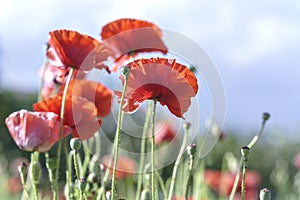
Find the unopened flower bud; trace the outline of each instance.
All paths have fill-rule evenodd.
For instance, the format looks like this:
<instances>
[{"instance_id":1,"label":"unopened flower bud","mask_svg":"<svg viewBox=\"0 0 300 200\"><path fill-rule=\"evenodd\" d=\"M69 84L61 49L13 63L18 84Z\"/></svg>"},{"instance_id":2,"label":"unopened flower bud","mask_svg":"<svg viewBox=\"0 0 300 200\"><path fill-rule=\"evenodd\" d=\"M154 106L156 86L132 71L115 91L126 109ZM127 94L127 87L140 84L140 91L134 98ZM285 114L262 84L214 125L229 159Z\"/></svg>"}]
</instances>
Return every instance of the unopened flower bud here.
<instances>
[{"instance_id":1,"label":"unopened flower bud","mask_svg":"<svg viewBox=\"0 0 300 200\"><path fill-rule=\"evenodd\" d=\"M263 115L263 120L265 121L269 120L270 116L270 114L266 112L264 112Z\"/></svg>"},{"instance_id":2,"label":"unopened flower bud","mask_svg":"<svg viewBox=\"0 0 300 200\"><path fill-rule=\"evenodd\" d=\"M248 158L248 157L250 153L250 148L247 146L245 146L241 148L241 154L242 154L244 158Z\"/></svg>"},{"instance_id":3,"label":"unopened flower bud","mask_svg":"<svg viewBox=\"0 0 300 200\"><path fill-rule=\"evenodd\" d=\"M261 190L260 191L260 195L259 193L260 200L271 200L271 191L269 189L265 188Z\"/></svg>"},{"instance_id":4,"label":"unopened flower bud","mask_svg":"<svg viewBox=\"0 0 300 200\"><path fill-rule=\"evenodd\" d=\"M125 66L120 69L120 70L122 74L123 74L125 78L128 78L128 76L130 72L130 68L127 66Z\"/></svg>"},{"instance_id":5,"label":"unopened flower bud","mask_svg":"<svg viewBox=\"0 0 300 200\"><path fill-rule=\"evenodd\" d=\"M27 171L28 166L27 165L25 162L21 162L23 163L18 166L18 170L20 174L21 175L25 175Z\"/></svg>"},{"instance_id":6,"label":"unopened flower bud","mask_svg":"<svg viewBox=\"0 0 300 200\"><path fill-rule=\"evenodd\" d=\"M191 123L189 122L185 122L183 125L183 126L186 130L190 129L191 125Z\"/></svg>"},{"instance_id":7,"label":"unopened flower bud","mask_svg":"<svg viewBox=\"0 0 300 200\"><path fill-rule=\"evenodd\" d=\"M46 167L51 170L57 169L56 168L56 161L57 161L56 157L49 157L47 158L46 159Z\"/></svg>"},{"instance_id":8,"label":"unopened flower bud","mask_svg":"<svg viewBox=\"0 0 300 200\"><path fill-rule=\"evenodd\" d=\"M82 141L78 138L72 138L70 141L70 145L72 150L79 151L81 149L82 145Z\"/></svg>"},{"instance_id":9,"label":"unopened flower bud","mask_svg":"<svg viewBox=\"0 0 300 200\"><path fill-rule=\"evenodd\" d=\"M97 182L97 178L96 174L92 172L92 173L89 174L87 180L88 182L93 183Z\"/></svg>"},{"instance_id":10,"label":"unopened flower bud","mask_svg":"<svg viewBox=\"0 0 300 200\"><path fill-rule=\"evenodd\" d=\"M190 155L194 155L195 154L197 149L196 148L196 144L191 144L187 146L187 153Z\"/></svg>"},{"instance_id":11,"label":"unopened flower bud","mask_svg":"<svg viewBox=\"0 0 300 200\"><path fill-rule=\"evenodd\" d=\"M87 185L86 180L85 178L82 178L78 180L78 188L80 192L83 192L86 188Z\"/></svg>"},{"instance_id":12,"label":"unopened flower bud","mask_svg":"<svg viewBox=\"0 0 300 200\"><path fill-rule=\"evenodd\" d=\"M151 199L151 195L148 189L144 189L141 193L141 200L147 200Z\"/></svg>"}]
</instances>

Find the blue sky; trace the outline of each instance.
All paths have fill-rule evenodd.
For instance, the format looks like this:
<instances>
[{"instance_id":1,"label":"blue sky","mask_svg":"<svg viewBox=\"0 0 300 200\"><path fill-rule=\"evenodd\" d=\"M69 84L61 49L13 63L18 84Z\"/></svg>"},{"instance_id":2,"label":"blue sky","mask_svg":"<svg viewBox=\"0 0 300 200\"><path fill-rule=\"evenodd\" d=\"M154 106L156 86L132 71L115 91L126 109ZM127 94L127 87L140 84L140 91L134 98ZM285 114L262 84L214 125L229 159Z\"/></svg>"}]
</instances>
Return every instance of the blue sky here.
<instances>
[{"instance_id":1,"label":"blue sky","mask_svg":"<svg viewBox=\"0 0 300 200\"><path fill-rule=\"evenodd\" d=\"M43 62L43 45L47 40L49 31L62 28L75 30L98 38L102 26L111 21L124 17L144 19L153 22L163 29L167 29L181 33L198 43L209 55L222 75L227 99L227 111L225 127L252 127L249 131L255 131L260 122L262 111L269 111L273 116L269 127L278 131L294 133L300 129L300 107L299 103L300 95L300 2L296 0L266 1L242 1L178 0L147 0L107 1L91 0L73 1L47 0L43 1L33 0L0 0L0 11L1 87L21 91L37 91L39 83L38 76L38 71Z\"/></svg>"}]
</instances>

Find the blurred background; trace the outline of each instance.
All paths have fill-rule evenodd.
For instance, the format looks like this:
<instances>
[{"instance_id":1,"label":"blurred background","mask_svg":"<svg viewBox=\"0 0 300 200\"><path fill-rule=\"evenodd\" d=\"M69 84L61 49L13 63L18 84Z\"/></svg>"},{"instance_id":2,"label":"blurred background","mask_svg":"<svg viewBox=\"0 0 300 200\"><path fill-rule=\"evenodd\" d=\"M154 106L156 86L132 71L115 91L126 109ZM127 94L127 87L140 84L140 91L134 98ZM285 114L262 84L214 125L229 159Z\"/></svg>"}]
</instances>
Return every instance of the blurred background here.
<instances>
[{"instance_id":1,"label":"blurred background","mask_svg":"<svg viewBox=\"0 0 300 200\"><path fill-rule=\"evenodd\" d=\"M4 122L5 118L10 112L24 108L31 109L31 104L35 101L39 83L38 72L44 60L44 54L43 47L48 39L48 32L55 29L73 29L100 39L99 34L103 25L111 21L125 17L143 19L154 23L161 28L178 32L192 39L204 49L215 64L223 79L226 96L226 116L224 130L226 141L217 145L216 152L220 149L221 154L224 149L237 147L234 151L238 156L240 144L246 144L259 128L262 112L266 111L271 113L271 119L260 143L258 149L269 153L260 158L269 159L269 165L256 163L254 167L261 172L266 184L270 184L271 166L279 159L276 155L288 163L288 168L293 165L295 154L299 151L300 117L299 93L300 85L300 2L295 0L253 1L240 1L177 0L149 0L139 1L135 0L119 1L114 0L106 1L93 0L71 1L48 0L44 1L30 0L25 1L17 0L0 0L0 139L0 159L5 160L9 159L0 167L1 173L5 173L11 159L28 155L17 149L7 132ZM283 151L273 151L279 148Z\"/></svg>"}]
</instances>

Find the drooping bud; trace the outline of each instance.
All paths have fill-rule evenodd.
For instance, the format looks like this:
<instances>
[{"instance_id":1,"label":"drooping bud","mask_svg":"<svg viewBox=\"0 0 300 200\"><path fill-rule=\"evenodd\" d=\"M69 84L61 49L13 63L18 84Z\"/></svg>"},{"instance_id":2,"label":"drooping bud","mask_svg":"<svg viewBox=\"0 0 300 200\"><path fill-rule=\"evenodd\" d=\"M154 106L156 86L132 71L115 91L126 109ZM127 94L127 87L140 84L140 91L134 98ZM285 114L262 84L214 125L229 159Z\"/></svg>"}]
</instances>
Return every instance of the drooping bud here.
<instances>
[{"instance_id":1,"label":"drooping bud","mask_svg":"<svg viewBox=\"0 0 300 200\"><path fill-rule=\"evenodd\" d=\"M259 193L260 200L271 200L271 191L269 189L265 188L261 190L260 191L260 195Z\"/></svg>"},{"instance_id":2,"label":"drooping bud","mask_svg":"<svg viewBox=\"0 0 300 200\"><path fill-rule=\"evenodd\" d=\"M245 146L241 148L241 153L242 155L246 160L249 156L250 152L250 148L247 146Z\"/></svg>"},{"instance_id":3,"label":"drooping bud","mask_svg":"<svg viewBox=\"0 0 300 200\"><path fill-rule=\"evenodd\" d=\"M78 180L78 188L80 192L83 192L86 188L87 185L86 180L85 178L82 178Z\"/></svg>"},{"instance_id":4,"label":"drooping bud","mask_svg":"<svg viewBox=\"0 0 300 200\"><path fill-rule=\"evenodd\" d=\"M56 164L57 160L56 157L49 157L47 158L46 159L46 167L51 170L57 169L56 168Z\"/></svg>"},{"instance_id":5,"label":"drooping bud","mask_svg":"<svg viewBox=\"0 0 300 200\"><path fill-rule=\"evenodd\" d=\"M188 154L193 156L196 152L197 148L196 150L197 145L195 144L191 144L187 146L187 152Z\"/></svg>"},{"instance_id":6,"label":"drooping bud","mask_svg":"<svg viewBox=\"0 0 300 200\"><path fill-rule=\"evenodd\" d=\"M123 74L126 79L127 79L130 72L130 68L127 66L125 66L120 69L120 70L122 74Z\"/></svg>"},{"instance_id":7,"label":"drooping bud","mask_svg":"<svg viewBox=\"0 0 300 200\"><path fill-rule=\"evenodd\" d=\"M25 162L21 162L23 163L18 166L18 170L21 176L24 175L26 175L28 166L27 165Z\"/></svg>"},{"instance_id":8,"label":"drooping bud","mask_svg":"<svg viewBox=\"0 0 300 200\"><path fill-rule=\"evenodd\" d=\"M269 120L270 116L270 114L266 112L263 113L263 119L265 123L267 120Z\"/></svg>"},{"instance_id":9,"label":"drooping bud","mask_svg":"<svg viewBox=\"0 0 300 200\"><path fill-rule=\"evenodd\" d=\"M78 138L72 138L70 141L70 145L72 150L79 151L81 149L82 145L82 141Z\"/></svg>"}]
</instances>

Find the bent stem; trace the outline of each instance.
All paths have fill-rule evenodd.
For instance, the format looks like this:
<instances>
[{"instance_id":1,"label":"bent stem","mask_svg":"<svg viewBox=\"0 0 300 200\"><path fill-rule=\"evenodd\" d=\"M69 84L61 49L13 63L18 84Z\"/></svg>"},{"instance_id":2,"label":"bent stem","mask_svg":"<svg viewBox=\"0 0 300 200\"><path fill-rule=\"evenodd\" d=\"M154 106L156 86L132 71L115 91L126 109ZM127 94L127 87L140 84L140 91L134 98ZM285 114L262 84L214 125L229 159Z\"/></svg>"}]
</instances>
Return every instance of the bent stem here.
<instances>
[{"instance_id":1,"label":"bent stem","mask_svg":"<svg viewBox=\"0 0 300 200\"><path fill-rule=\"evenodd\" d=\"M114 200L116 195L116 171L118 162L118 158L120 142L120 138L121 128L123 120L123 111L122 109L125 97L127 87L129 68L125 67L124 70L128 70L128 71L122 73L124 73L124 84L121 99L119 108L119 112L117 128L114 145L115 146L114 151L115 152L114 159L113 173L112 180L111 189L111 193L112 195L111 200Z\"/></svg>"},{"instance_id":2,"label":"bent stem","mask_svg":"<svg viewBox=\"0 0 300 200\"><path fill-rule=\"evenodd\" d=\"M253 138L247 146L250 149L254 146L261 136L263 131L265 127L265 125L270 116L269 115L268 113L264 113L263 116L263 120L260 128L258 132ZM240 172L244 162L243 159L244 158L241 158L238 165L237 173L235 179L234 184L231 191L229 198L229 200L233 200L237 189L238 184L240 177ZM266 116L267 115L269 116Z\"/></svg>"},{"instance_id":3,"label":"bent stem","mask_svg":"<svg viewBox=\"0 0 300 200\"><path fill-rule=\"evenodd\" d=\"M72 75L74 71L74 69L75 68L71 67L69 74L67 78L66 83L63 94L62 98L60 118L60 130L58 146L57 155L56 171L55 178L55 188L57 194L58 188L58 184L59 172L61 155L62 143L63 128L65 108L67 93L70 83ZM57 200L57 197L54 199Z\"/></svg>"},{"instance_id":4,"label":"bent stem","mask_svg":"<svg viewBox=\"0 0 300 200\"><path fill-rule=\"evenodd\" d=\"M182 156L184 152L188 137L189 133L189 129L190 127L188 124L185 128L185 132L182 144L177 158L174 165L171 181L170 187L169 189L168 200L171 200L172 198L172 196L174 188L175 182L177 171L178 166L180 162Z\"/></svg>"},{"instance_id":5,"label":"bent stem","mask_svg":"<svg viewBox=\"0 0 300 200\"><path fill-rule=\"evenodd\" d=\"M152 156L151 163L151 168L152 166L151 173L151 199L154 200L155 200L155 172L154 174L155 168L155 157L154 153L155 149L155 121L156 107L157 101L155 98L153 102L152 120L152 128L151 151L151 158Z\"/></svg>"},{"instance_id":6,"label":"bent stem","mask_svg":"<svg viewBox=\"0 0 300 200\"><path fill-rule=\"evenodd\" d=\"M246 158L243 162L242 178L242 185L241 190L242 200L246 199L245 198L245 184L246 174L247 166L247 162Z\"/></svg>"},{"instance_id":7,"label":"bent stem","mask_svg":"<svg viewBox=\"0 0 300 200\"><path fill-rule=\"evenodd\" d=\"M147 134L149 126L149 124L151 117L152 108L152 104L149 100L148 103L148 107L146 117L143 128L142 138L141 145L141 150L139 166L139 171L137 187L136 196L136 200L138 200L140 199L141 191L142 184L144 175L143 170L144 172L143 168L145 156L144 157L145 152L146 142Z\"/></svg>"}]
</instances>

